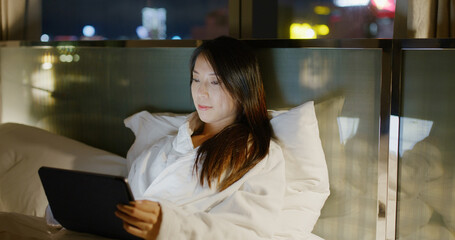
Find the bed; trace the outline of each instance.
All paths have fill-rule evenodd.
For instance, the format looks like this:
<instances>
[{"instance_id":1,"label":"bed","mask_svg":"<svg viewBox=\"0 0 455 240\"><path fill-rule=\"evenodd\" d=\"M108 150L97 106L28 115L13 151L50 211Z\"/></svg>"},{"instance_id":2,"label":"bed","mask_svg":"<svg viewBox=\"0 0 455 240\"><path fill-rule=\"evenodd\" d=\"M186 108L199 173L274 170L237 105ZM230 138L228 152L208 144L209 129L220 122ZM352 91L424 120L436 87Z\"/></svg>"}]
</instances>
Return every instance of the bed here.
<instances>
[{"instance_id":1,"label":"bed","mask_svg":"<svg viewBox=\"0 0 455 240\"><path fill-rule=\"evenodd\" d=\"M144 144L155 141L159 136L174 131L185 115L179 114L151 114L146 111L142 111L125 120L125 124L135 135L136 139L129 149L127 156L123 157L111 152L96 148L76 140L35 127L17 123L4 123L0 125L0 239L103 239L102 237L70 231L46 224L44 217L47 201L37 174L38 167L47 166L126 176L126 158L133 158L144 148ZM314 202L319 206L305 206L305 202L297 206L299 209L309 207L322 208L317 222L297 221L295 228L286 231L312 231L327 239L351 239L359 237L375 239L375 228L359 228L358 221L375 221L377 212L366 206L375 204L376 199L368 197L368 189L356 180L355 175L348 178L342 173L332 170L345 168L345 164L349 162L354 170L360 172L366 167L362 159L368 155L372 148L367 142L358 139L345 145L341 144L336 133L339 129L336 121L344 104L344 97L335 97L315 104L315 112L318 118L317 128L311 127L296 135L304 138L296 141L311 142L339 151L326 162L324 157L310 155L310 162L304 163L296 175L308 182L324 178L323 169L329 167L331 194L322 209L327 194L328 186L310 184L309 193L315 195ZM403 155L403 169L405 178L401 195L404 207L410 210L403 209L399 219L401 239L415 239L423 236L427 239L455 239L453 233L455 228L453 214L444 210L441 206L453 204L438 196L444 196L443 191L455 192L447 189L453 187L450 172L444 171L444 165L439 152L429 137L417 144ZM280 136L284 139L300 130L290 128ZM288 119L289 124L280 124L287 126L306 119L301 116L302 120ZM357 147L355 154L346 150L344 146L349 149L351 145ZM421 175L418 181L409 181L416 175ZM272 115L278 115L284 111L270 111ZM318 239L316 234L306 239ZM435 215L440 217L439 221L434 220ZM140 134L152 131L155 134ZM416 213L411 209L420 209ZM287 239L283 236L276 239Z\"/></svg>"},{"instance_id":2,"label":"bed","mask_svg":"<svg viewBox=\"0 0 455 240\"><path fill-rule=\"evenodd\" d=\"M66 230L46 224L45 215L47 201L37 174L39 167L46 166L126 176L126 158L134 158L146 145L175 130L184 118L186 114L158 113L151 114L146 111L141 111L124 120L125 128L134 133L135 139L125 157L37 127L16 123L4 123L0 125L0 239L104 239L100 237ZM301 142L294 151L303 151L294 155L302 155L309 159L305 162L298 162L288 169L298 169L294 174L297 178L306 182L308 197L314 196L313 201L297 203L297 209L314 208L323 210L308 218L319 221L305 220L305 212L298 221L293 221L300 216L289 216L295 226L285 231L313 232L326 239L375 239L375 228L360 228L359 221L372 221L368 226L374 226L377 212L369 206L376 205L375 193L361 183L358 175L346 176L346 165L350 164L354 173L362 173L367 166L364 160L370 156L374 148L364 140L355 138L344 144L339 139L339 119L345 100L343 96L334 96L314 104L314 108L294 115L288 114L296 111L270 111L271 117L286 113L282 120L272 118L272 122L279 121L275 126L286 126L286 128L276 129L285 143ZM427 174L423 182L405 181L412 184L403 185L404 202L409 211L404 211L400 218L402 239L412 239L418 236L424 236L428 239L453 239L454 220L452 215L439 207L444 199L438 198L443 190L441 186L450 185L451 178L443 170L443 165L438 151L428 139L418 144L403 156L403 168L408 174L404 175L411 179L416 174ZM430 222L436 208L443 218L440 225ZM327 167L330 178L330 196L327 200L329 186L317 184L326 177ZM318 157L314 149L322 146L330 152ZM312 151L301 150L308 142L313 143ZM317 118L307 120L312 111ZM316 234L301 239L317 239ZM420 209L417 216L410 209ZM287 126L299 126L299 122L303 123L303 128ZM279 239L289 239L284 233ZM287 162L290 156L286 156ZM421 188L422 184L427 187Z\"/></svg>"},{"instance_id":3,"label":"bed","mask_svg":"<svg viewBox=\"0 0 455 240\"><path fill-rule=\"evenodd\" d=\"M125 119L125 126L135 134L135 140L125 158L113 153L93 147L66 137L36 127L15 123L5 123L0 125L0 197L0 238L5 239L103 239L97 236L70 231L46 222L46 212L47 200L37 174L38 169L42 166L47 166L116 175L126 176L126 158L134 159L142 150L162 137L176 132L178 127L186 119L186 114L160 113L151 114L145 110ZM302 239L321 239L316 235L310 234L320 214L321 209L329 194L328 172L319 134L318 123L313 102L308 102L289 110L269 111L274 132L283 149L286 160L287 184L286 200L282 212L282 226L274 239L286 239L298 237ZM341 98L329 104L323 103L317 106L319 114L327 114L343 102ZM301 148L302 144L308 148Z\"/></svg>"},{"instance_id":4,"label":"bed","mask_svg":"<svg viewBox=\"0 0 455 240\"><path fill-rule=\"evenodd\" d=\"M103 173L117 175L126 175L126 170L123 157L95 148L69 138L54 134L38 128L15 123L5 123L0 126L0 196L0 239L76 239L80 237L86 239L86 235L54 228L47 225L44 218L47 200L36 171L42 166L52 166L61 168Z\"/></svg>"}]
</instances>

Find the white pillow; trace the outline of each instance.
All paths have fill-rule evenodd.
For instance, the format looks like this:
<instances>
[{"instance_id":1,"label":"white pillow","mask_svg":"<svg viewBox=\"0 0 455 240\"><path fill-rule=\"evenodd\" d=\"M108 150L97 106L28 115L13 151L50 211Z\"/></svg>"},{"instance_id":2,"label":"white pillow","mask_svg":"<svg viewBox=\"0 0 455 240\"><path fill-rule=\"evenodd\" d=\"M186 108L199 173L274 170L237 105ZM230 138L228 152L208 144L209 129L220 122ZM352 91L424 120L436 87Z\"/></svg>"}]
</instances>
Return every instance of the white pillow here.
<instances>
[{"instance_id":1,"label":"white pillow","mask_svg":"<svg viewBox=\"0 0 455 240\"><path fill-rule=\"evenodd\" d=\"M87 145L80 142L33 127L14 123L0 124L0 212L13 212L43 217L48 203L38 175L38 169L42 166L47 166L61 168L72 169L117 175L127 175L125 159L119 156Z\"/></svg>"},{"instance_id":2,"label":"white pillow","mask_svg":"<svg viewBox=\"0 0 455 240\"><path fill-rule=\"evenodd\" d=\"M422 190L419 194L419 198L426 202L432 208L440 214L444 223L447 228L455 234L455 182L453 176L451 172L449 172L450 167L447 164L445 167L448 171L445 172L442 177L432 181L424 183Z\"/></svg>"},{"instance_id":3,"label":"white pillow","mask_svg":"<svg viewBox=\"0 0 455 240\"><path fill-rule=\"evenodd\" d=\"M281 230L275 235L289 239L302 238L308 233L312 232L325 201L329 195L329 186L327 166L319 134L318 123L315 112L314 104L312 101L303 104L290 110L273 117L271 121L274 133L278 139L283 151L284 157L286 161L286 189L284 203L281 218Z\"/></svg>"},{"instance_id":4,"label":"white pillow","mask_svg":"<svg viewBox=\"0 0 455 240\"><path fill-rule=\"evenodd\" d=\"M315 113L314 103L310 101L288 111L269 111L273 130L282 148L286 162L286 176L287 182L285 200L283 209L281 230L277 233L277 237L288 237L306 234L311 232L319 216L322 207L329 194L328 173L324 154L319 136L318 123ZM133 161L139 154L164 136L176 134L180 125L186 120L187 115L183 115L167 113L157 113L153 114L143 111L125 119L125 125L132 130L136 137L135 141L126 156L129 162Z\"/></svg>"},{"instance_id":5,"label":"white pillow","mask_svg":"<svg viewBox=\"0 0 455 240\"><path fill-rule=\"evenodd\" d=\"M184 123L188 115L168 113L159 113L151 114L145 110L141 112L137 113L124 120L125 126L132 130L135 136L135 140L127 153L128 168L132 162L145 150L156 143L160 139L169 135L176 135L180 126Z\"/></svg>"}]
</instances>

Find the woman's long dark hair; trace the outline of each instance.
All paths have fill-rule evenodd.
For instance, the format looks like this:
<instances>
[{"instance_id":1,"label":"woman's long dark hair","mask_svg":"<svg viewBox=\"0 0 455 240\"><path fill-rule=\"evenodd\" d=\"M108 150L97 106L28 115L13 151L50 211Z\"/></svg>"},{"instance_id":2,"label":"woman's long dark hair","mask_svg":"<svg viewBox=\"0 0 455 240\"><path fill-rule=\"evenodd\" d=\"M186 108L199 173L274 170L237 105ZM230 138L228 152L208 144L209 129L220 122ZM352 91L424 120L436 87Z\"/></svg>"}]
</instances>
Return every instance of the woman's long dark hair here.
<instances>
[{"instance_id":1,"label":"woman's long dark hair","mask_svg":"<svg viewBox=\"0 0 455 240\"><path fill-rule=\"evenodd\" d=\"M213 40L205 41L194 51L190 62L191 82L193 78L193 72L197 56L203 55L210 64L218 78L232 97L236 101L239 111L235 122L227 127L211 138L207 140L199 147L194 168L198 172L198 163L202 163L200 178L201 186L206 180L210 188L212 180L217 180L219 192L224 190L242 177L268 154L269 147L272 134L272 128L268 116L263 85L256 57L244 42L228 37L220 37Z\"/></svg>"}]
</instances>

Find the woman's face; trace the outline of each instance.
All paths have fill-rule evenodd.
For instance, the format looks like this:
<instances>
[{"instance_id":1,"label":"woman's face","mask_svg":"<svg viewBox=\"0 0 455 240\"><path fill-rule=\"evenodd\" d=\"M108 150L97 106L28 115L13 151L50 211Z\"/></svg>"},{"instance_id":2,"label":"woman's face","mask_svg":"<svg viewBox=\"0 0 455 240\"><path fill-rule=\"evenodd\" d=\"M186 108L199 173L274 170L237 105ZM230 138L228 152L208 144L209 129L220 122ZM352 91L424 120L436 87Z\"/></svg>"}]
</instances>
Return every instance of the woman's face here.
<instances>
[{"instance_id":1,"label":"woman's face","mask_svg":"<svg viewBox=\"0 0 455 240\"><path fill-rule=\"evenodd\" d=\"M236 118L237 110L237 104L225 87L222 81L218 80L213 69L210 64L203 55L199 55L196 60L193 72L193 78L191 84L191 91L194 104L200 118L204 123L209 124L219 130L234 122Z\"/></svg>"}]
</instances>

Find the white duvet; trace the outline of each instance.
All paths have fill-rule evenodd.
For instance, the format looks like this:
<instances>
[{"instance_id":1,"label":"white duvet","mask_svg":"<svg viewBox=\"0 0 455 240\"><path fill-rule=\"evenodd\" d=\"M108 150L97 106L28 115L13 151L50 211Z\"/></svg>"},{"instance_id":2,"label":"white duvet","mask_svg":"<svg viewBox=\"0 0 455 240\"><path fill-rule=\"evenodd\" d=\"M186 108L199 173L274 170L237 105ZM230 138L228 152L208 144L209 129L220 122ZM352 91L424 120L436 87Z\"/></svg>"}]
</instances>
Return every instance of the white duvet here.
<instances>
[{"instance_id":1,"label":"white duvet","mask_svg":"<svg viewBox=\"0 0 455 240\"><path fill-rule=\"evenodd\" d=\"M81 143L62 136L56 135L40 129L15 123L0 124L0 240L40 239L105 239L103 237L69 231L61 228L53 228L47 225L43 217L48 203L40 182L37 171L42 166L48 166L126 176L125 159L116 155Z\"/></svg>"}]
</instances>

